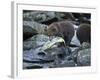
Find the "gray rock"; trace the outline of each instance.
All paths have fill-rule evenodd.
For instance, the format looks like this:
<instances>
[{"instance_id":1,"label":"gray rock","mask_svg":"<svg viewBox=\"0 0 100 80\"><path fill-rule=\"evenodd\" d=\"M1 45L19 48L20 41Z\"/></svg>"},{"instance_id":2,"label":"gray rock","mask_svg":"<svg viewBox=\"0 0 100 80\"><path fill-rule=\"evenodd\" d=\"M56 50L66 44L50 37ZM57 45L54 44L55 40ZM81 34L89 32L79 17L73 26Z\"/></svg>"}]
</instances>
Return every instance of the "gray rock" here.
<instances>
[{"instance_id":1,"label":"gray rock","mask_svg":"<svg viewBox=\"0 0 100 80\"><path fill-rule=\"evenodd\" d=\"M56 12L56 16L60 22L60 20L62 20L66 19L67 20L71 20L72 21L73 20L74 22L75 18L72 13L62 12Z\"/></svg>"},{"instance_id":2,"label":"gray rock","mask_svg":"<svg viewBox=\"0 0 100 80\"><path fill-rule=\"evenodd\" d=\"M89 66L91 63L91 53L90 48L91 50L90 44L86 42L84 42L80 47L76 47L70 50L72 50L72 53L70 57L73 59L71 60L75 60L74 61L77 65L78 66Z\"/></svg>"},{"instance_id":3,"label":"gray rock","mask_svg":"<svg viewBox=\"0 0 100 80\"><path fill-rule=\"evenodd\" d=\"M84 49L79 51L78 53L77 60L77 65L80 66L90 66L91 64L91 49L89 47L88 49Z\"/></svg>"},{"instance_id":4,"label":"gray rock","mask_svg":"<svg viewBox=\"0 0 100 80\"><path fill-rule=\"evenodd\" d=\"M41 34L37 34L39 35L36 35L30 38L23 42L23 49L26 50L33 49L43 46L44 43L45 45L45 41L46 43L49 39L49 37L45 35Z\"/></svg>"},{"instance_id":5,"label":"gray rock","mask_svg":"<svg viewBox=\"0 0 100 80\"><path fill-rule=\"evenodd\" d=\"M23 20L26 21L33 21L44 24L49 25L53 22L55 22L65 20L74 21L74 23L76 23L75 20L75 18L72 13L62 12L46 11L30 11L32 12L27 12L23 13ZM72 23L73 23L73 22L72 21Z\"/></svg>"},{"instance_id":6,"label":"gray rock","mask_svg":"<svg viewBox=\"0 0 100 80\"><path fill-rule=\"evenodd\" d=\"M23 40L25 40L33 36L34 34L35 36L38 32L34 29L27 25L23 25Z\"/></svg>"},{"instance_id":7,"label":"gray rock","mask_svg":"<svg viewBox=\"0 0 100 80\"><path fill-rule=\"evenodd\" d=\"M23 50L28 50L33 49L37 47L36 45L36 41L24 41L23 44Z\"/></svg>"},{"instance_id":8,"label":"gray rock","mask_svg":"<svg viewBox=\"0 0 100 80\"><path fill-rule=\"evenodd\" d=\"M42 66L43 68L56 67L64 66L62 67L71 66L73 65L71 63L73 62L67 61L69 62L67 65L66 60L65 58L67 54L68 56L69 54L68 50L63 47L61 48L53 48L48 50L42 51L39 50L39 48L27 50L26 49L23 53L23 60L24 62L23 67L26 68L34 68L35 70L33 63L34 64L40 65L37 67ZM33 64L31 64L32 62Z\"/></svg>"},{"instance_id":9,"label":"gray rock","mask_svg":"<svg viewBox=\"0 0 100 80\"><path fill-rule=\"evenodd\" d=\"M67 64L66 61L69 62L68 58L66 57L70 55L70 53L68 49L70 48L60 47L56 47L58 48L54 48L46 50L45 51L49 54L50 54L55 57L54 60L54 65L50 66L51 67L62 67L60 66L67 67L69 65L70 67L70 64Z\"/></svg>"},{"instance_id":10,"label":"gray rock","mask_svg":"<svg viewBox=\"0 0 100 80\"><path fill-rule=\"evenodd\" d=\"M92 47L91 46L91 44L87 42L83 42L81 48L84 49Z\"/></svg>"},{"instance_id":11,"label":"gray rock","mask_svg":"<svg viewBox=\"0 0 100 80\"><path fill-rule=\"evenodd\" d=\"M36 50L32 49L31 50L27 50L23 52L23 58L25 62L29 62L36 63L37 62L38 64L38 62L42 63L43 61L43 63L47 61L48 62L54 60L54 56L53 56L50 54L46 54L46 52L44 51L39 51L39 49L34 49Z\"/></svg>"},{"instance_id":12,"label":"gray rock","mask_svg":"<svg viewBox=\"0 0 100 80\"><path fill-rule=\"evenodd\" d=\"M30 21L28 20L32 21L41 22L49 20L55 17L55 12L49 11L50 12L46 11L31 11L33 12L28 12L23 14L23 19L25 20L27 20Z\"/></svg>"},{"instance_id":13,"label":"gray rock","mask_svg":"<svg viewBox=\"0 0 100 80\"><path fill-rule=\"evenodd\" d=\"M46 42L50 39L49 38L47 35L41 34L37 34L39 35L36 35L32 37L29 39L27 40L30 41L35 41L42 42Z\"/></svg>"},{"instance_id":14,"label":"gray rock","mask_svg":"<svg viewBox=\"0 0 100 80\"><path fill-rule=\"evenodd\" d=\"M42 34L46 33L47 27L49 26L42 24L38 23L34 21L23 21L23 25L25 26L29 26L35 30L40 34ZM23 26L23 28L24 28L24 27Z\"/></svg>"},{"instance_id":15,"label":"gray rock","mask_svg":"<svg viewBox=\"0 0 100 80\"><path fill-rule=\"evenodd\" d=\"M72 60L64 60L58 64L53 63L55 64L50 66L51 68L55 68L68 67L75 67L75 62Z\"/></svg>"}]
</instances>

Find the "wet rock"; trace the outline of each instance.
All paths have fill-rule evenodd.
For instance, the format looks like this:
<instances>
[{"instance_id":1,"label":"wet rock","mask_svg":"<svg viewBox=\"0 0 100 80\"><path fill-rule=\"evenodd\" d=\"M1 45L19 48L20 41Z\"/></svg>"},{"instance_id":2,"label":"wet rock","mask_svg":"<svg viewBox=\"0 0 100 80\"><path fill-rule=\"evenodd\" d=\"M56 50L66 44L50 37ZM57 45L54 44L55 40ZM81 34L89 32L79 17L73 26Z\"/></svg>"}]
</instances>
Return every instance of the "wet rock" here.
<instances>
[{"instance_id":1,"label":"wet rock","mask_svg":"<svg viewBox=\"0 0 100 80\"><path fill-rule=\"evenodd\" d=\"M23 44L23 50L28 50L33 49L37 46L34 45L36 45L36 41L24 41Z\"/></svg>"},{"instance_id":2,"label":"wet rock","mask_svg":"<svg viewBox=\"0 0 100 80\"><path fill-rule=\"evenodd\" d=\"M34 11L30 12L24 13L23 18L25 20L35 21L40 23L41 22L47 21L55 17L55 12L49 11L50 12L46 11Z\"/></svg>"},{"instance_id":3,"label":"wet rock","mask_svg":"<svg viewBox=\"0 0 100 80\"><path fill-rule=\"evenodd\" d=\"M55 12L55 16L51 19L46 21L43 21L42 24L46 24L49 25L54 22L67 20L73 22L71 23L75 23L76 25L75 19L72 13L59 12Z\"/></svg>"},{"instance_id":4,"label":"wet rock","mask_svg":"<svg viewBox=\"0 0 100 80\"><path fill-rule=\"evenodd\" d=\"M69 60L64 60L63 62L52 67L59 67L57 68L64 67L75 67L75 62L73 60L67 61Z\"/></svg>"},{"instance_id":5,"label":"wet rock","mask_svg":"<svg viewBox=\"0 0 100 80\"><path fill-rule=\"evenodd\" d=\"M46 33L47 27L49 26L42 24L38 23L34 21L23 21L23 25L25 26L29 26L35 30L40 34L42 34ZM24 27L23 26L23 28L24 28Z\"/></svg>"},{"instance_id":6,"label":"wet rock","mask_svg":"<svg viewBox=\"0 0 100 80\"><path fill-rule=\"evenodd\" d=\"M85 66L88 62L91 62L91 60L88 59L86 59L88 56L89 58L91 57L91 52L89 51L91 49L91 45L88 42L83 42L83 44L80 47L75 47L75 48L70 49L72 50L71 57L72 60L74 60L75 63L82 66L83 63L83 66ZM86 60L86 61L83 61L83 60ZM86 63L86 61L89 61ZM84 62L82 63L82 61ZM87 50L88 50L88 51ZM85 63L84 63L85 62ZM90 63L89 64L90 64Z\"/></svg>"},{"instance_id":7,"label":"wet rock","mask_svg":"<svg viewBox=\"0 0 100 80\"><path fill-rule=\"evenodd\" d=\"M89 49L85 49L81 50L78 52L77 61L77 65L80 66L90 66L91 64L91 52L90 47Z\"/></svg>"},{"instance_id":8,"label":"wet rock","mask_svg":"<svg viewBox=\"0 0 100 80\"><path fill-rule=\"evenodd\" d=\"M43 46L44 43L45 45L45 41L46 43L49 39L49 37L45 35L41 34L37 34L39 35L36 35L23 42L23 48L24 50L35 49L35 48Z\"/></svg>"},{"instance_id":9,"label":"wet rock","mask_svg":"<svg viewBox=\"0 0 100 80\"><path fill-rule=\"evenodd\" d=\"M23 40L25 40L33 36L34 35L38 34L38 32L34 29L29 26L25 26L24 24L23 29Z\"/></svg>"},{"instance_id":10,"label":"wet rock","mask_svg":"<svg viewBox=\"0 0 100 80\"><path fill-rule=\"evenodd\" d=\"M49 54L53 56L55 56L55 58L64 59L66 56L67 55L71 54L69 52L69 48L61 47L54 47L56 48L51 48L44 51L48 53L46 54Z\"/></svg>"},{"instance_id":11,"label":"wet rock","mask_svg":"<svg viewBox=\"0 0 100 80\"><path fill-rule=\"evenodd\" d=\"M42 52L38 49L31 49L29 50L25 50L23 53L23 60L24 64L23 65L24 70L25 69L29 68L27 69L32 68L36 69L34 67L35 63L36 64L42 68L44 67L47 68L48 67L54 62L55 56L50 55L52 54L47 54L46 52ZM36 67L36 66L35 65L35 67Z\"/></svg>"},{"instance_id":12,"label":"wet rock","mask_svg":"<svg viewBox=\"0 0 100 80\"><path fill-rule=\"evenodd\" d=\"M75 18L72 13L60 12L56 12L56 16L59 21L63 20L67 20L74 21L75 19Z\"/></svg>"},{"instance_id":13,"label":"wet rock","mask_svg":"<svg viewBox=\"0 0 100 80\"><path fill-rule=\"evenodd\" d=\"M23 58L24 62L37 63L41 63L50 62L51 60L51 62L56 58L50 54L45 53L47 52L42 52L38 49L33 50L35 49L30 49L32 50L27 50L23 52ZM40 54L41 53L43 54ZM43 55L44 55L44 56L43 57Z\"/></svg>"},{"instance_id":14,"label":"wet rock","mask_svg":"<svg viewBox=\"0 0 100 80\"><path fill-rule=\"evenodd\" d=\"M91 48L91 44L87 42L83 42L81 47L82 49Z\"/></svg>"},{"instance_id":15,"label":"wet rock","mask_svg":"<svg viewBox=\"0 0 100 80\"><path fill-rule=\"evenodd\" d=\"M33 65L30 63L37 64L38 64L46 68L48 68L52 66L52 67L56 67L56 66L61 64L59 63L64 61L66 56L70 54L67 48L63 47L58 47L60 48L57 47L55 48L51 48L44 51L40 51L40 49L39 48L27 50L26 49L23 53L23 62L25 63L24 66L25 69L25 66L30 67ZM29 64L31 65L28 65Z\"/></svg>"},{"instance_id":16,"label":"wet rock","mask_svg":"<svg viewBox=\"0 0 100 80\"><path fill-rule=\"evenodd\" d=\"M59 66L60 68L60 65L65 65L64 64L64 60L66 63L66 60L69 60L65 57L70 55L69 48L61 47L56 47L58 48L54 48L46 50L47 53L52 55L53 57L54 55L54 64L51 66L49 67L58 67ZM65 66L63 66L63 67L64 67Z\"/></svg>"},{"instance_id":17,"label":"wet rock","mask_svg":"<svg viewBox=\"0 0 100 80\"><path fill-rule=\"evenodd\" d=\"M27 40L30 41L37 41L40 42L38 41L42 42L46 42L50 39L49 38L47 35L41 34L37 34L39 35L36 35L32 37L29 39Z\"/></svg>"},{"instance_id":18,"label":"wet rock","mask_svg":"<svg viewBox=\"0 0 100 80\"><path fill-rule=\"evenodd\" d=\"M33 21L44 24L49 25L54 22L65 20L75 21L75 18L72 13L60 12L46 11L31 11L29 12L24 12L23 16L23 20L26 21Z\"/></svg>"}]
</instances>

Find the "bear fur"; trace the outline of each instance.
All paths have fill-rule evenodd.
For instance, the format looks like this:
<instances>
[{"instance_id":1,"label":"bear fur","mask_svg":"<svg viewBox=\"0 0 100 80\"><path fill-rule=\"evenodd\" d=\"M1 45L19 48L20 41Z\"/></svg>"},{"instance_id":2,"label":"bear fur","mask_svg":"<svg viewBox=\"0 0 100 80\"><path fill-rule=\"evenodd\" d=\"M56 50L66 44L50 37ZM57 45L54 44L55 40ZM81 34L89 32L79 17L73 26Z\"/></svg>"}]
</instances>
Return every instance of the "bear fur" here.
<instances>
[{"instance_id":1,"label":"bear fur","mask_svg":"<svg viewBox=\"0 0 100 80\"><path fill-rule=\"evenodd\" d=\"M73 36L74 36L74 28L73 24L69 21L62 21L58 22L55 22L49 25L49 26L47 30L47 34L50 36L55 36L62 37L65 41L67 46L68 45L69 45Z\"/></svg>"},{"instance_id":2,"label":"bear fur","mask_svg":"<svg viewBox=\"0 0 100 80\"><path fill-rule=\"evenodd\" d=\"M84 23L82 24L80 24L78 29L77 30L76 34L78 39L79 39L79 40L82 45L83 42L87 42L91 43L91 28L90 24Z\"/></svg>"}]
</instances>

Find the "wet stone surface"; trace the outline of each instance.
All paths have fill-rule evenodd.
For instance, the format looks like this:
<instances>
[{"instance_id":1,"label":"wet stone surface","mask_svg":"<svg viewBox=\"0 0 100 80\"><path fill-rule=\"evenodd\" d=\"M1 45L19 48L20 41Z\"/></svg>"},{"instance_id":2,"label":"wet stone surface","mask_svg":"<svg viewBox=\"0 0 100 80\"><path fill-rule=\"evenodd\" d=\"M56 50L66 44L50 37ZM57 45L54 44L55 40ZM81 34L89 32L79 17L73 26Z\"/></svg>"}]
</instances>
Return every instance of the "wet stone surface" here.
<instances>
[{"instance_id":1,"label":"wet stone surface","mask_svg":"<svg viewBox=\"0 0 100 80\"><path fill-rule=\"evenodd\" d=\"M67 67L85 66L89 66L91 65L91 61L90 58L91 60L90 44L88 43L84 43L79 47L67 47L69 46L65 47L65 46L58 47L57 48L58 44L52 44L49 42L48 46L50 43L51 47L50 46L46 48L43 49L42 47L44 47L44 45L48 45L45 43L48 43L49 39L47 36L43 35L36 35L38 36L33 36L33 37L25 41L24 40L23 56L23 68L26 69L32 69L47 68L52 68ZM55 40L54 38L53 42ZM58 41L57 43L59 43ZM51 41L52 43L52 40Z\"/></svg>"},{"instance_id":2,"label":"wet stone surface","mask_svg":"<svg viewBox=\"0 0 100 80\"><path fill-rule=\"evenodd\" d=\"M23 53L24 58L23 59L24 64L24 68L26 68L30 66L34 66L36 64L39 66L45 67L49 68L49 67L53 68L51 67L60 67L58 66L59 64L64 65L64 59L65 60L67 59L65 59L67 54L68 55L69 55L68 50L67 50L60 48L54 48L49 50L43 51L39 51L39 49L35 49L25 50ZM65 65L68 66L66 63Z\"/></svg>"}]
</instances>

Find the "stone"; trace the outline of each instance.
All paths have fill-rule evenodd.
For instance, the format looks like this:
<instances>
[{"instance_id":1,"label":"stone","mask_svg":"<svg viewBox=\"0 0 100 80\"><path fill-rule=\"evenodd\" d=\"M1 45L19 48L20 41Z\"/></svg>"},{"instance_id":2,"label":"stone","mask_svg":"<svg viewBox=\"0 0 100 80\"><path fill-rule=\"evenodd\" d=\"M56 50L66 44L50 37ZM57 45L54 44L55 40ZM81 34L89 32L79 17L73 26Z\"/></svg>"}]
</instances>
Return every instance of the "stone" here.
<instances>
[{"instance_id":1,"label":"stone","mask_svg":"<svg viewBox=\"0 0 100 80\"><path fill-rule=\"evenodd\" d=\"M91 64L91 49L89 48L90 49L85 49L81 50L78 52L77 61L77 65L80 66L90 66Z\"/></svg>"},{"instance_id":2,"label":"stone","mask_svg":"<svg viewBox=\"0 0 100 80\"><path fill-rule=\"evenodd\" d=\"M23 42L23 49L26 50L38 48L39 47L44 45L42 44L45 44L49 39L49 37L48 36L41 34L37 34L39 35L35 35L32 37Z\"/></svg>"},{"instance_id":3,"label":"stone","mask_svg":"<svg viewBox=\"0 0 100 80\"><path fill-rule=\"evenodd\" d=\"M29 26L27 26L23 25L23 40L25 40L33 36L34 35L35 35L39 33L34 29Z\"/></svg>"},{"instance_id":4,"label":"stone","mask_svg":"<svg viewBox=\"0 0 100 80\"><path fill-rule=\"evenodd\" d=\"M46 21L47 21L55 17L55 12L49 11L31 11L33 12L28 12L23 14L23 20L29 20L27 21L31 20L29 21L35 21L40 23Z\"/></svg>"},{"instance_id":5,"label":"stone","mask_svg":"<svg viewBox=\"0 0 100 80\"><path fill-rule=\"evenodd\" d=\"M42 24L38 23L34 21L23 21L23 25L25 26L29 26L35 30L40 34L42 34L46 33L47 27L49 26ZM23 28L24 28L24 27L23 26Z\"/></svg>"}]
</instances>

